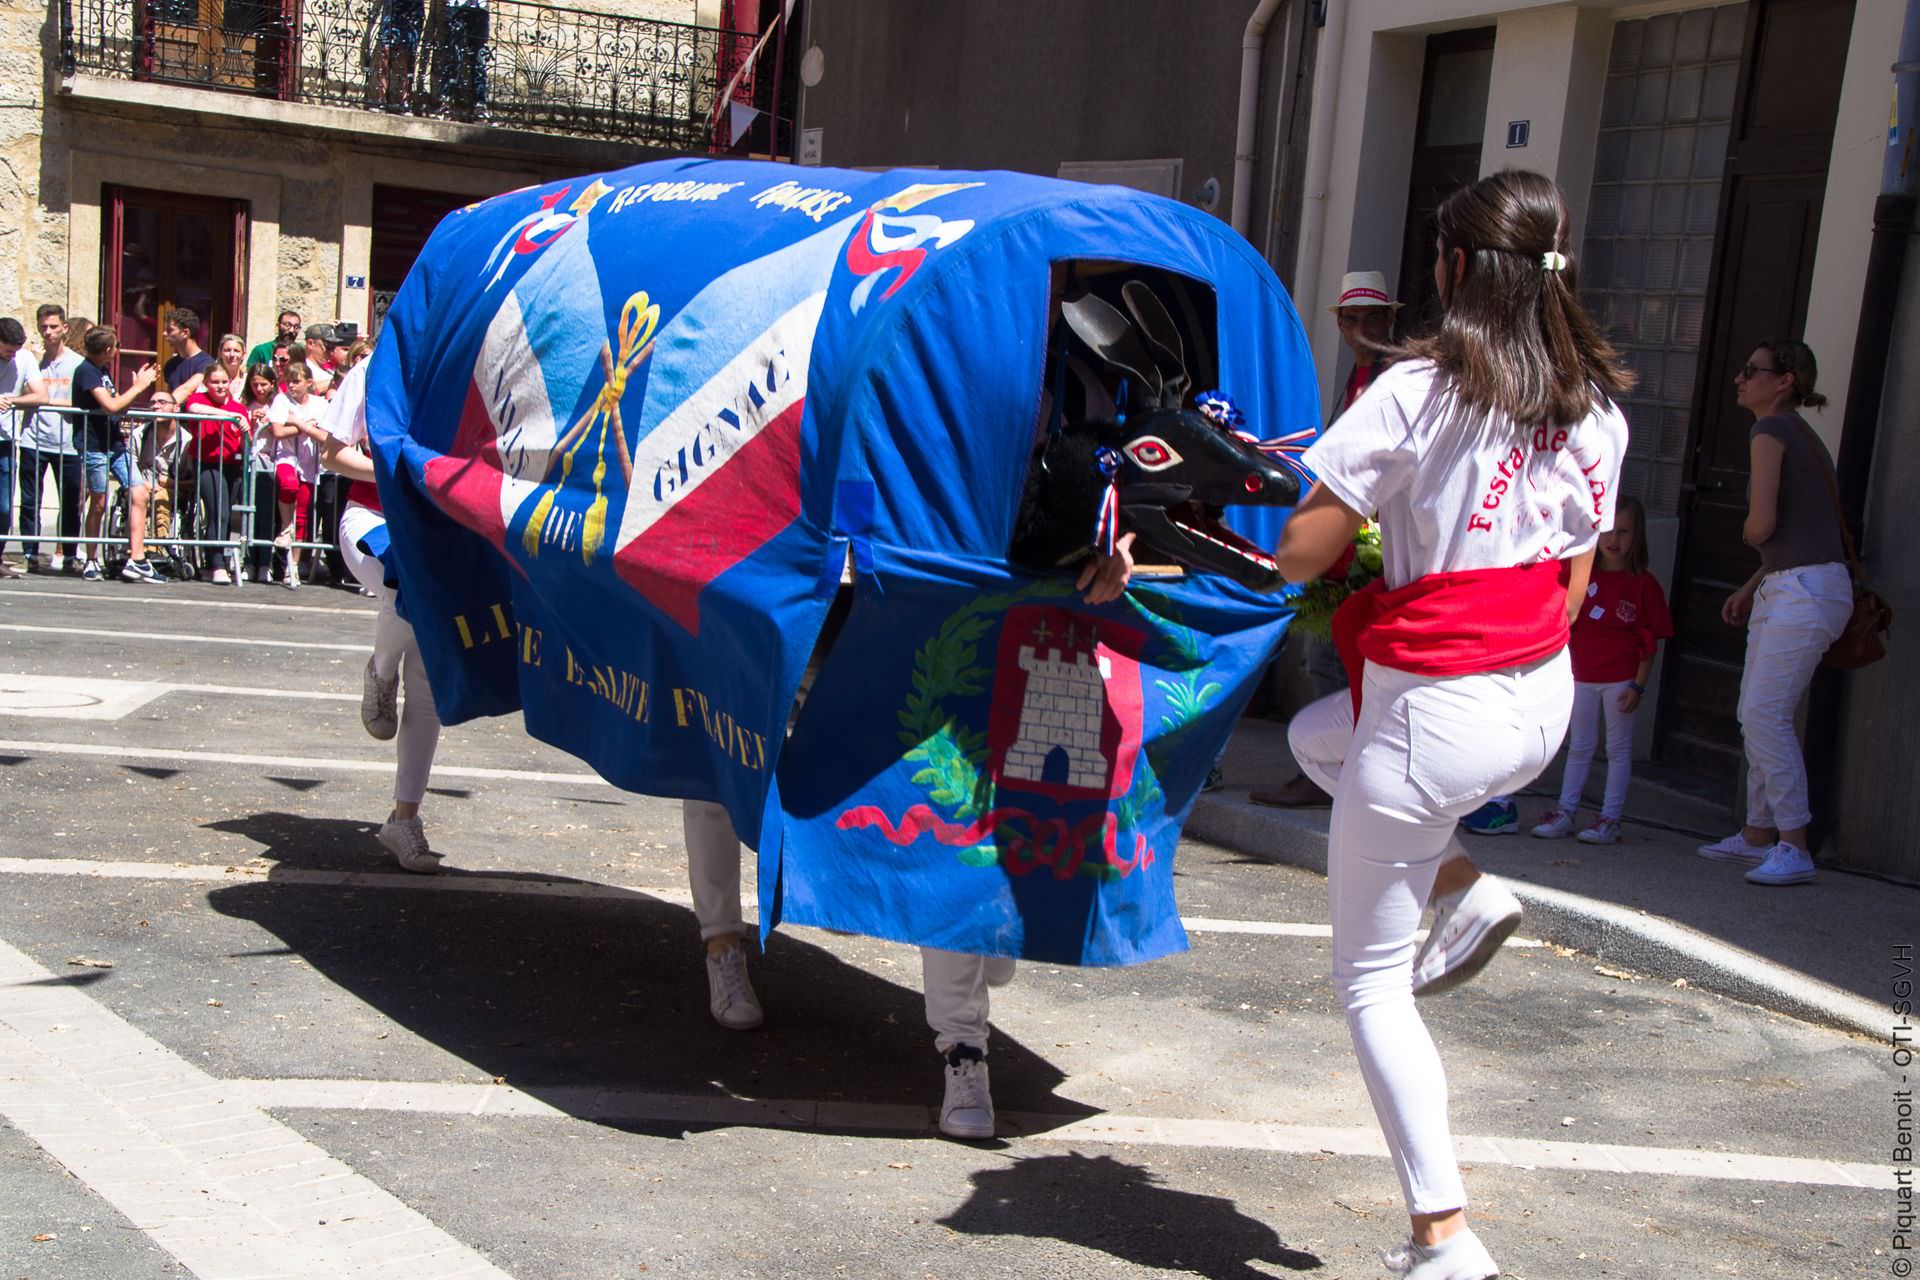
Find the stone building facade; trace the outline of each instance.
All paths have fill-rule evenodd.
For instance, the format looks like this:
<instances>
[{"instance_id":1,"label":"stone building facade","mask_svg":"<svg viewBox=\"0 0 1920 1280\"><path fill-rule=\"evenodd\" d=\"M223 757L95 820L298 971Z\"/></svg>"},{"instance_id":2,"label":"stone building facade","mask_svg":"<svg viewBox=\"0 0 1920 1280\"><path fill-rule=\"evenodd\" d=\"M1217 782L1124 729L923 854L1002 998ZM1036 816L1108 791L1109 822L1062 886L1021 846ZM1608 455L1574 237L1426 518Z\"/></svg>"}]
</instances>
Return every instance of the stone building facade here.
<instances>
[{"instance_id":1,"label":"stone building facade","mask_svg":"<svg viewBox=\"0 0 1920 1280\"><path fill-rule=\"evenodd\" d=\"M699 148L722 66L721 0L599 0L592 9L565 10L518 0L495 3L490 54L495 113L472 123L440 117L446 90L418 75L409 115L369 109L383 0L330 0L341 50L313 50L314 2L285 11L307 26L288 35L280 81L235 88L233 67L254 75L269 41L247 38L245 56L218 61L221 42L241 43L231 29L242 0L171 0L174 14L215 51L204 83L157 73L155 27L135 28L133 15L158 11L130 0L0 0L0 312L28 323L41 302L130 329L122 339L135 359L159 353L158 319L167 306L192 305L217 333L229 326L252 343L272 334L277 313L290 307L306 319L376 326L385 299L436 219L451 206L527 185ZM675 128L650 133L618 113L647 75L673 85ZM539 69L527 49L553 42L556 29L578 55L563 86L552 83L553 57ZM629 51L648 38L660 43L659 72L594 56L616 45ZM567 115L552 108L571 95L578 109Z\"/></svg>"}]
</instances>

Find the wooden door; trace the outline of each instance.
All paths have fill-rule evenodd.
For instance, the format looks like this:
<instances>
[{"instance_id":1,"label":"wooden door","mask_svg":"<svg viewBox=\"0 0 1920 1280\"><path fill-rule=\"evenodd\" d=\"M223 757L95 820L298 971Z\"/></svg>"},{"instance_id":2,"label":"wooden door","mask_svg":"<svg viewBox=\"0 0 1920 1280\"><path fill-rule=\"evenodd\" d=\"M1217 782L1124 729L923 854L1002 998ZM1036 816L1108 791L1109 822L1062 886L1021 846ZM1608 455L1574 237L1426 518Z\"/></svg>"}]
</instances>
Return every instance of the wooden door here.
<instances>
[{"instance_id":1,"label":"wooden door","mask_svg":"<svg viewBox=\"0 0 1920 1280\"><path fill-rule=\"evenodd\" d=\"M162 333L165 319L176 306L192 309L202 320L201 344L211 350L222 333L236 330L236 319L244 315L243 291L247 214L245 202L135 188L109 187L105 196L108 231L103 243L104 323L116 328L121 344L121 368L114 373L122 386L128 373L149 361L162 363L173 354Z\"/></svg>"},{"instance_id":2,"label":"wooden door","mask_svg":"<svg viewBox=\"0 0 1920 1280\"><path fill-rule=\"evenodd\" d=\"M1431 325L1437 300L1433 277L1436 254L1432 217L1439 204L1461 186L1474 182L1480 175L1483 134L1496 30L1486 27L1428 37L1408 196L1397 298L1405 304L1397 322L1402 337Z\"/></svg>"},{"instance_id":3,"label":"wooden door","mask_svg":"<svg viewBox=\"0 0 1920 1280\"><path fill-rule=\"evenodd\" d=\"M371 313L369 317L370 332L377 335L383 325L386 313L435 227L449 213L475 201L480 197L429 190L376 185L372 194L370 261Z\"/></svg>"},{"instance_id":4,"label":"wooden door","mask_svg":"<svg viewBox=\"0 0 1920 1280\"><path fill-rule=\"evenodd\" d=\"M1656 734L1656 759L1718 795L1733 796L1742 762L1741 738L1736 712L1746 633L1720 622L1720 604L1758 565L1756 553L1741 541L1749 470L1748 435L1752 417L1735 403L1732 377L1763 338L1803 339L1826 173L1852 15L1852 0L1756 0L1750 11L1741 82L1724 178L1707 312L1709 327L1696 377L1687 476L1683 484L1681 542L1673 595L1676 636L1669 647Z\"/></svg>"}]
</instances>

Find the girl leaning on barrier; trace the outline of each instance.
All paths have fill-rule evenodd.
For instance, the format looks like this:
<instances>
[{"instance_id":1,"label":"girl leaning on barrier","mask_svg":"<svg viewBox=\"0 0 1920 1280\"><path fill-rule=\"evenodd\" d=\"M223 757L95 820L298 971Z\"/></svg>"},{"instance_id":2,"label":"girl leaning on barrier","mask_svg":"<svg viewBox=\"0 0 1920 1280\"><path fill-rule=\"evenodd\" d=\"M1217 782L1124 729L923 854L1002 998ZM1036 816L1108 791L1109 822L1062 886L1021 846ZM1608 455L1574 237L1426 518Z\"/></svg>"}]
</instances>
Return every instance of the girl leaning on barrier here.
<instances>
[{"instance_id":1,"label":"girl leaning on barrier","mask_svg":"<svg viewBox=\"0 0 1920 1280\"><path fill-rule=\"evenodd\" d=\"M215 364L205 370L201 388L184 398L181 410L207 420L196 425L190 452L197 470L196 487L200 509L206 513L206 526L195 529L198 539L223 543L232 537L232 507L244 504L250 426L243 406L233 396L229 378L224 367ZM236 551L227 550L215 561L209 549L209 579L221 585L234 581L240 571Z\"/></svg>"}]
</instances>

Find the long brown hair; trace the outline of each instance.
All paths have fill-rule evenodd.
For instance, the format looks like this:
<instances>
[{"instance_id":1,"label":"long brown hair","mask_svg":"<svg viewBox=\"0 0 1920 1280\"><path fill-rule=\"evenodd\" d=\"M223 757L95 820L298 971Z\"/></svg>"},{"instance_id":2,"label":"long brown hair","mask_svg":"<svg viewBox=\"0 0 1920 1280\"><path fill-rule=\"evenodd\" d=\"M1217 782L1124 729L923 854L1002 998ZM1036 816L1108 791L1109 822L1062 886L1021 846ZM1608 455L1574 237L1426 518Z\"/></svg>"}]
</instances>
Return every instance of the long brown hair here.
<instances>
[{"instance_id":1,"label":"long brown hair","mask_svg":"<svg viewBox=\"0 0 1920 1280\"><path fill-rule=\"evenodd\" d=\"M1507 169L1457 190L1442 203L1434 216L1444 278L1438 331L1404 344L1397 356L1430 359L1448 380L1463 407L1501 413L1522 425L1571 425L1589 415L1597 394L1616 399L1633 386L1633 376L1579 301L1564 199L1554 182L1538 173ZM1453 250L1465 254L1464 272L1453 280Z\"/></svg>"}]
</instances>

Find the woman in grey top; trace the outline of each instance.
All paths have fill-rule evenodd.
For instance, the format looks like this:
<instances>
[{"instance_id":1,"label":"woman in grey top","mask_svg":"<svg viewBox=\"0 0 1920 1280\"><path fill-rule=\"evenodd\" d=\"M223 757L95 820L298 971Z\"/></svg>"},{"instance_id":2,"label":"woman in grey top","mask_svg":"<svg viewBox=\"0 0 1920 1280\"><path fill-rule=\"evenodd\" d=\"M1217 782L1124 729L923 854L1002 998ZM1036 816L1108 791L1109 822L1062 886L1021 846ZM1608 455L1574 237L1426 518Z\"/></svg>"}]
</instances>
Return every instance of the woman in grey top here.
<instances>
[{"instance_id":1,"label":"woman in grey top","mask_svg":"<svg viewBox=\"0 0 1920 1280\"><path fill-rule=\"evenodd\" d=\"M1760 552L1761 568L1726 600L1721 615L1728 624L1749 629L1738 711L1749 769L1745 829L1700 849L1701 856L1750 866L1745 879L1760 885L1788 885L1812 881L1815 867L1806 848L1810 814L1805 767L1794 725L1795 712L1824 653L1844 628L1852 610L1852 581L1835 505L1832 457L1798 410L1827 403L1815 389L1817 366L1813 351L1798 341L1762 341L1734 379L1739 405L1753 413L1749 498L1742 538Z\"/></svg>"}]
</instances>

